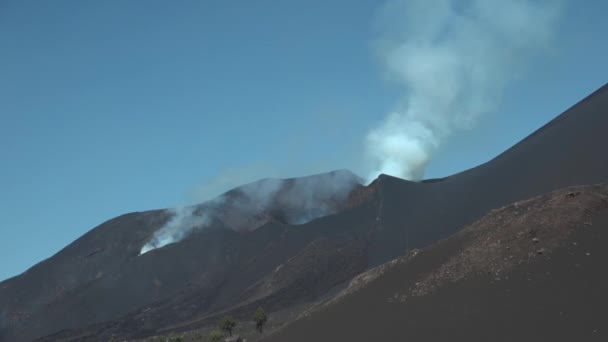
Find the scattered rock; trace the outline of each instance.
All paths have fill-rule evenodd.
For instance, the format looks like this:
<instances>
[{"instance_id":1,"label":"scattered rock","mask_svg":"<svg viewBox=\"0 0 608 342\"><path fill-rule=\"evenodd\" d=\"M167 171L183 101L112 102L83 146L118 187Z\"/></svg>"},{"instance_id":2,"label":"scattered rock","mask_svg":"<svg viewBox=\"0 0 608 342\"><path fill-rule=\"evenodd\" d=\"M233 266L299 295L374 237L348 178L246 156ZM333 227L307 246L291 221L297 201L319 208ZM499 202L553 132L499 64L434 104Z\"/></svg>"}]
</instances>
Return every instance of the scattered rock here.
<instances>
[{"instance_id":1,"label":"scattered rock","mask_svg":"<svg viewBox=\"0 0 608 342\"><path fill-rule=\"evenodd\" d=\"M535 243L539 243L540 241L538 238L534 237L533 239L532 237L532 242Z\"/></svg>"},{"instance_id":2,"label":"scattered rock","mask_svg":"<svg viewBox=\"0 0 608 342\"><path fill-rule=\"evenodd\" d=\"M573 198L579 195L580 195L581 192L569 192L567 195L567 197Z\"/></svg>"}]
</instances>

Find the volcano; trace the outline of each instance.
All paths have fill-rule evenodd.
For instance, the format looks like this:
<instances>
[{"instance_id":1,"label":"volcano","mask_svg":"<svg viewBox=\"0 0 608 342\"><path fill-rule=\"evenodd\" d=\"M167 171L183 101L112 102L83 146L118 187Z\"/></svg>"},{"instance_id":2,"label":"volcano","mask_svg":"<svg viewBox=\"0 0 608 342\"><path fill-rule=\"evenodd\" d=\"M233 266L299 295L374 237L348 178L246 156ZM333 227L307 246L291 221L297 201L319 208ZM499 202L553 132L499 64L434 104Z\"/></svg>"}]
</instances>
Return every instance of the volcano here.
<instances>
[{"instance_id":1,"label":"volcano","mask_svg":"<svg viewBox=\"0 0 608 342\"><path fill-rule=\"evenodd\" d=\"M0 283L0 337L1 341L60 340L88 340L131 339L201 329L214 325L226 313L246 320L258 306L270 312L269 331L275 330L274 341L297 341L300 333L312 340L365 340L366 334L343 334L337 328L322 336L319 332L333 322L342 329L349 322L364 323L362 316L339 314L361 310L376 288L381 289L377 296L390 294L396 302L378 306L378 321L370 331L387 331L387 338L398 336L403 330L390 330L380 318L403 314L407 322L388 320L409 327L419 322L430 329L434 304L456 315L464 314L458 332L464 335L490 310L481 304L465 312L451 311L451 304L472 298L474 284L481 286L485 298L496 298L488 302L499 307L509 304L485 278L471 279L467 288L458 281L467 282L472 272L454 280L440 272L468 246L485 249L485 240L479 240L479 231L509 229L513 236L526 231L520 224L507 229L507 223L478 226L480 222L499 222L495 209L515 217L505 206L568 187L608 182L608 155L603 151L608 144L608 85L604 86L505 152L481 166L441 179L413 182L383 175L364 187L356 176L344 170L302 178L262 181L231 190L216 200L193 207L194 216L212 208L215 215L203 229L193 229L179 240L141 254L142 247L173 217L169 209L124 214L99 225L48 259L17 276ZM545 238L558 244L527 250L536 253L543 247L554 259L551 264L531 265L527 272L536 267L559 275L556 279L565 281L567 275L558 269L568 263L581 263L566 257L567 251L557 246L580 241L599 244L588 248L599 257L583 268L579 276L591 277L591 267L600 267L604 255L596 249L605 237L603 233L578 234L575 228L550 229L539 224ZM582 225L589 220L601 227L604 187L558 192L555 198L565 198L570 193L584 200L582 212L574 223ZM403 305L411 295L409 279L437 279L459 288L450 290L429 280L424 293L414 299L415 309L391 309L389 305ZM345 296L353 278L382 269L388 270L361 289ZM542 218L553 219L567 203L536 210L529 226ZM542 196L517 208L536 208L551 198ZM505 262L504 271L514 281L508 287L524 282ZM471 254L473 266L488 258L486 253ZM274 189L262 202L256 189ZM305 311L311 318L297 320L279 329L280 324L292 321ZM541 294L532 286L522 299ZM475 265L475 275L492 267ZM451 318L447 313L437 319L443 325ZM587 303L592 297L579 296L580 303ZM555 318L546 318L545 324L560 322ZM508 248L520 250L519 241ZM520 313L526 302L519 308L507 312ZM401 278L407 283L396 288ZM517 254L518 261L528 254ZM419 249L421 254L411 257Z\"/></svg>"}]
</instances>

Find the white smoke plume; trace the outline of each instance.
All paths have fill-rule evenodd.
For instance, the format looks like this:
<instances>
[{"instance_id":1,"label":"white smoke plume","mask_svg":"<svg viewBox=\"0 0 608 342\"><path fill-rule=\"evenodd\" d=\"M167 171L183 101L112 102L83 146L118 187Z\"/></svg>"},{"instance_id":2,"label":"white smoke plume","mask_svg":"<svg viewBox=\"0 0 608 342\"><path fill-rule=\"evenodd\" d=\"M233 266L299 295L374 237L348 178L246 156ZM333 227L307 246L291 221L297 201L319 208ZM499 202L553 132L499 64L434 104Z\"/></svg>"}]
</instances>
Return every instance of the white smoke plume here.
<instances>
[{"instance_id":1,"label":"white smoke plume","mask_svg":"<svg viewBox=\"0 0 608 342\"><path fill-rule=\"evenodd\" d=\"M168 244L178 242L194 231L203 229L212 224L220 224L224 227L238 231L255 229L268 220L270 216L287 224L296 225L303 224L320 217L334 213L357 185L361 184L361 179L349 171L341 170L328 173L306 177L287 179L265 179L244 185L225 193L217 198L197 206L183 207L172 210L172 217L165 225L155 232L151 239L141 248L140 255L154 249L162 247Z\"/></svg>"},{"instance_id":2,"label":"white smoke plume","mask_svg":"<svg viewBox=\"0 0 608 342\"><path fill-rule=\"evenodd\" d=\"M453 132L474 126L479 118L495 110L506 86L524 72L528 61L548 46L554 33L561 0L390 0L381 9L378 19L380 34L375 46L389 78L404 87L404 95L394 111L377 127L369 132L366 140L367 150L373 164L368 181L373 180L381 173L412 180L423 178L425 168L436 150ZM278 208L286 224L301 224L332 213L336 208L334 204L344 199L360 181L355 175L344 170L321 177L308 177L291 180L266 179L240 187L236 192L224 194L216 199L217 206L187 207L175 209L171 220L157 232L142 248L141 253L179 241L192 232L219 221L229 228L237 230L254 228L270 212Z\"/></svg>"},{"instance_id":3,"label":"white smoke plume","mask_svg":"<svg viewBox=\"0 0 608 342\"><path fill-rule=\"evenodd\" d=\"M289 180L283 180L282 185L276 192L269 194L270 204L275 207L280 207L282 212L283 218L287 224L297 225L306 223L317 218L325 216L334 213L338 207L347 197L356 186L363 182L359 177L347 170L339 170L324 174L297 178ZM259 195L253 197L259 199Z\"/></svg>"},{"instance_id":4,"label":"white smoke plume","mask_svg":"<svg viewBox=\"0 0 608 342\"><path fill-rule=\"evenodd\" d=\"M172 218L162 227L154 233L153 237L143 246L140 252L140 255L152 250L180 240L193 230L199 228L203 228L210 223L210 218L207 212L197 213L195 214L196 207L192 206L187 207L180 207L171 209Z\"/></svg>"},{"instance_id":5,"label":"white smoke plume","mask_svg":"<svg viewBox=\"0 0 608 342\"><path fill-rule=\"evenodd\" d=\"M549 46L555 30L561 2L554 0L393 0L386 3L379 13L378 21L380 37L374 45L389 78L404 87L404 95L394 111L377 127L369 132L366 141L367 152L373 164L373 169L369 176L369 182L382 173L412 180L422 179L426 167L434 152L454 131L469 128L475 125L479 118L495 110L507 85L523 73L530 59Z\"/></svg>"}]
</instances>

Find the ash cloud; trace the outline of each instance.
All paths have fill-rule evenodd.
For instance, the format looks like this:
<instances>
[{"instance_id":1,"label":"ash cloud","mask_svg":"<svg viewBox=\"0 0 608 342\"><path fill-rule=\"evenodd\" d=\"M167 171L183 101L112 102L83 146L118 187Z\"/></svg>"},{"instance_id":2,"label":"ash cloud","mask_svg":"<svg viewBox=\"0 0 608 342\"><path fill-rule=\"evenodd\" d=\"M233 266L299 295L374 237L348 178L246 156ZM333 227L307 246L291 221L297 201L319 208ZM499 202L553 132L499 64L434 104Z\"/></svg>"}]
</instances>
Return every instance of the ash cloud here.
<instances>
[{"instance_id":1,"label":"ash cloud","mask_svg":"<svg viewBox=\"0 0 608 342\"><path fill-rule=\"evenodd\" d=\"M380 125L369 131L366 140L366 150L372 166L368 182L382 173L416 181L423 177L425 169L433 154L452 133L459 130L472 128L480 118L496 110L505 88L522 74L530 60L549 46L555 31L562 1L535 0L472 0L466 1L444 0L393 0L385 3L377 18L379 37L374 46L388 78L403 87L403 95L394 109Z\"/></svg>"}]
</instances>

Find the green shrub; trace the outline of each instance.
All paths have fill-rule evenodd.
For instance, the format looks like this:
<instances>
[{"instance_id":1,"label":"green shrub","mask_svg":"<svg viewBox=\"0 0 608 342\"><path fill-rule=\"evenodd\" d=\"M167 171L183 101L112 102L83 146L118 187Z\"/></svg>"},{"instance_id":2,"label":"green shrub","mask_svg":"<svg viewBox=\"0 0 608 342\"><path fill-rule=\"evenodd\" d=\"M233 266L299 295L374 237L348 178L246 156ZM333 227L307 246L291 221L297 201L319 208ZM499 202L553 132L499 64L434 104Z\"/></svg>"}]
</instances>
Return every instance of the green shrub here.
<instances>
[{"instance_id":1,"label":"green shrub","mask_svg":"<svg viewBox=\"0 0 608 342\"><path fill-rule=\"evenodd\" d=\"M220 321L218 326L220 330L224 332L224 334L228 333L231 337L234 329L237 325L237 320L229 316L226 316Z\"/></svg>"},{"instance_id":2,"label":"green shrub","mask_svg":"<svg viewBox=\"0 0 608 342\"><path fill-rule=\"evenodd\" d=\"M261 333L263 332L263 328L266 323L268 319L268 317L265 311L260 307L255 311L253 318L256 324L256 329Z\"/></svg>"},{"instance_id":3,"label":"green shrub","mask_svg":"<svg viewBox=\"0 0 608 342\"><path fill-rule=\"evenodd\" d=\"M211 332L209 336L211 340L212 341L216 342L221 340L224 336L222 332L218 330L215 330Z\"/></svg>"}]
</instances>

